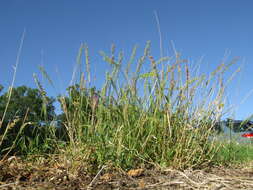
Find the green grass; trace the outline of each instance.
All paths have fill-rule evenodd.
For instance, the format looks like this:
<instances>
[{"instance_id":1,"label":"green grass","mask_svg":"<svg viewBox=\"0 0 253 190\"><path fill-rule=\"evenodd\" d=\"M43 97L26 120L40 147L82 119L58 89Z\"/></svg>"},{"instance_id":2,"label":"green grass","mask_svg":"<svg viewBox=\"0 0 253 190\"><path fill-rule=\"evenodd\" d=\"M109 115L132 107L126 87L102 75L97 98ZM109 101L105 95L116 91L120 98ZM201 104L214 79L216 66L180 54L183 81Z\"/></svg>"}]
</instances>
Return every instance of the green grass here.
<instances>
[{"instance_id":1,"label":"green grass","mask_svg":"<svg viewBox=\"0 0 253 190\"><path fill-rule=\"evenodd\" d=\"M68 96L60 96L59 99L64 115L63 125L66 131L68 141L65 146L59 145L57 151L65 162L70 161L72 169L77 168L79 164L85 163L96 171L103 166L111 166L126 169L141 167L171 167L179 169L191 168L200 168L207 165L222 163L229 159L236 160L238 155L243 159L246 152L234 146L226 153L227 148L221 148L211 141L209 137L215 122L221 118L225 103L225 87L224 74L232 63L220 65L208 75L199 75L191 68L186 60L176 51L174 56L157 59L151 56L150 43L147 43L142 56L136 57L137 48L134 48L129 59L123 63L123 53L115 54L115 49L113 45L110 56L101 51L102 58L110 65L111 70L105 74L105 82L99 93L100 97L99 103L95 106L92 98L96 90L90 90L91 79L90 66L87 46L81 45L77 61L77 65L86 71L80 70L81 75L72 81L75 85L68 89ZM43 70L44 76L53 84L46 72ZM85 65L81 66L84 61Z\"/></svg>"},{"instance_id":2,"label":"green grass","mask_svg":"<svg viewBox=\"0 0 253 190\"><path fill-rule=\"evenodd\" d=\"M230 142L232 143L222 143L217 155L216 156L218 163L219 161L221 165L229 165L246 163L253 160L253 148L252 144L239 144L235 142Z\"/></svg>"}]
</instances>

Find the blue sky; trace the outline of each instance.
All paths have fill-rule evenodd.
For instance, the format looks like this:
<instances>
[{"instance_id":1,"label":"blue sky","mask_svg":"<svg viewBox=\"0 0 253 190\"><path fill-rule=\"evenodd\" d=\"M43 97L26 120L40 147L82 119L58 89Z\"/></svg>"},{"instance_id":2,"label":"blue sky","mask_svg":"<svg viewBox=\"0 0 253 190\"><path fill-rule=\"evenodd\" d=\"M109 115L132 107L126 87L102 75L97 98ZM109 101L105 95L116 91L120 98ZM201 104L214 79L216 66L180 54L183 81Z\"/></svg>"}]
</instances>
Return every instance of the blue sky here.
<instances>
[{"instance_id":1,"label":"blue sky","mask_svg":"<svg viewBox=\"0 0 253 190\"><path fill-rule=\"evenodd\" d=\"M99 55L100 49L108 53L113 42L118 50L123 50L127 56L136 43L139 48L139 52L143 51L146 41L151 40L153 54L156 59L160 56L158 31L154 11L158 13L161 27L164 55L172 55L171 40L173 41L178 51L182 53L183 57L189 59L193 64L203 57L203 71L211 71L220 63L226 52L230 52L229 60L235 57L241 57L236 67L242 67L242 71L231 84L228 90L230 103L237 106L235 113L236 118L242 119L253 113L253 99L251 95L243 104L239 102L251 91L253 80L252 74L253 68L253 27L252 23L253 13L253 1L249 0L240 1L232 0L158 0L154 1L148 0L77 0L73 1L67 0L8 0L0 2L0 83L6 87L10 85L13 74L13 66L15 62L19 44L24 29L26 29L25 38L16 79L15 86L24 85L36 87L32 76L36 72L40 77L38 66L43 65L55 83L56 89L51 88L45 81L45 86L50 96L54 96L63 92L70 82L79 47L82 41L89 46L90 58L95 78L94 84L98 86L102 84L103 75L108 68Z\"/></svg>"}]
</instances>

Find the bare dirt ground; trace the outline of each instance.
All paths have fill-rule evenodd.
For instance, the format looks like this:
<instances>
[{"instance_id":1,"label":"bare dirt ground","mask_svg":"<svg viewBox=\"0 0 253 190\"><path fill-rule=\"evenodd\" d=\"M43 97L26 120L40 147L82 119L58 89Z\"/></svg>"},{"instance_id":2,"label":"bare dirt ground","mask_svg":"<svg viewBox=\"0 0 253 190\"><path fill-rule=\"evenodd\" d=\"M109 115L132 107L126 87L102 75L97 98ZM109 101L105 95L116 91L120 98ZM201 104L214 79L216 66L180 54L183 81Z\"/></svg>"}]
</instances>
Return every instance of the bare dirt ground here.
<instances>
[{"instance_id":1,"label":"bare dirt ground","mask_svg":"<svg viewBox=\"0 0 253 190\"><path fill-rule=\"evenodd\" d=\"M249 163L244 166L230 168L218 167L207 168L202 170L190 170L180 171L171 169L157 170L153 170L137 169L126 172L120 171L113 171L103 167L96 175L89 175L84 169L80 168L74 174L69 172L68 169L59 165L46 162L39 164L34 164L30 162L25 162L14 157L0 162L0 189L13 190L11 189L30 190L38 189L42 190L46 189L65 190L70 189L80 190L78 189L119 190L135 189L146 190L185 189L210 189L214 190L237 189L244 189L253 190L253 163Z\"/></svg>"}]
</instances>

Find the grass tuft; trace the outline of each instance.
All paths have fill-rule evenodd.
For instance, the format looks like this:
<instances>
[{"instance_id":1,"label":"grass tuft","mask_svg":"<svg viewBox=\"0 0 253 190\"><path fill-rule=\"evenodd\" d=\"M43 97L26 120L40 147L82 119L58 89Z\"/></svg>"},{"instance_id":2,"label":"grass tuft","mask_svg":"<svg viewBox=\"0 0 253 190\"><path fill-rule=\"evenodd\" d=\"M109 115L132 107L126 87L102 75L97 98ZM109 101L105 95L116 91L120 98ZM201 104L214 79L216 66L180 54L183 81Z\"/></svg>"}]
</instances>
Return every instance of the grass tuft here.
<instances>
[{"instance_id":1,"label":"grass tuft","mask_svg":"<svg viewBox=\"0 0 253 190\"><path fill-rule=\"evenodd\" d=\"M156 59L151 52L151 43L147 42L143 55L137 58L137 47L133 48L129 60L124 61L122 51L116 56L115 46L111 46L111 56L101 51L100 53L104 61L110 66L111 70L105 74L105 81L100 91L95 88L91 88L91 67L87 45L81 44L77 58L77 66L79 73L75 69L71 82L67 90L67 95L60 95L58 98L63 112L60 118L60 129L64 137L61 142L56 140L56 132L45 131L50 134L46 142L41 145L33 141L36 146L28 147L31 153L36 152L34 147L41 146L54 145L62 156L62 162L69 166L69 171L73 173L85 163L90 171L97 172L101 167L108 166L126 169L145 167L172 167L177 169L194 168L200 168L211 164L224 163L227 157L226 147L219 146L211 140L210 136L214 133L214 125L222 117L226 103L225 94L227 83L224 78L224 74L233 63L223 63L208 75L199 75L193 71L186 59L182 58L181 54L175 50L175 55ZM50 84L54 84L44 69L39 68ZM41 93L46 93L35 75L36 83ZM238 152L237 146L227 148L234 152ZM232 160L236 160L234 154L229 154ZM47 105L47 100L43 99L43 105ZM43 112L46 118L46 106ZM77 73L81 76L76 77Z\"/></svg>"}]
</instances>

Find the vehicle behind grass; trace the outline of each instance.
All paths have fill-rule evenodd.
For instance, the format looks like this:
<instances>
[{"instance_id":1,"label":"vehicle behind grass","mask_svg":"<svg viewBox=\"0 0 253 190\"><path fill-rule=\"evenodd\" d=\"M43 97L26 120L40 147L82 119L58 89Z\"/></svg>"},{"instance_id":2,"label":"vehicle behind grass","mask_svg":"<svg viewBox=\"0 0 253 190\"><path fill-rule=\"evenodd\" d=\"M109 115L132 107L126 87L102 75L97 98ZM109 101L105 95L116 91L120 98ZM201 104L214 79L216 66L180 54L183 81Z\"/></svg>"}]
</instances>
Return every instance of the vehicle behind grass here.
<instances>
[{"instance_id":1,"label":"vehicle behind grass","mask_svg":"<svg viewBox=\"0 0 253 190\"><path fill-rule=\"evenodd\" d=\"M253 122L251 121L235 120L231 119L227 119L227 120L219 122L216 124L216 128L219 130L218 135L213 138L216 140L226 142L233 142L239 144L249 144L253 145Z\"/></svg>"}]
</instances>

